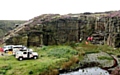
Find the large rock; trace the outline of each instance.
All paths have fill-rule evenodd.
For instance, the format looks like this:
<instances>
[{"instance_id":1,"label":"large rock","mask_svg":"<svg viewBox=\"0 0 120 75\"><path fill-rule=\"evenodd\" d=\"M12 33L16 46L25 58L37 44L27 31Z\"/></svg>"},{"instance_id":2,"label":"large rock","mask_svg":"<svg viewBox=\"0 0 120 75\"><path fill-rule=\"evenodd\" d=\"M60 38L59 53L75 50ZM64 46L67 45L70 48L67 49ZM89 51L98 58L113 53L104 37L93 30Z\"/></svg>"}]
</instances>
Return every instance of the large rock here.
<instances>
[{"instance_id":1,"label":"large rock","mask_svg":"<svg viewBox=\"0 0 120 75\"><path fill-rule=\"evenodd\" d=\"M98 67L99 66L103 68L106 67L110 67L114 65L114 59L112 58L113 57L108 54L104 52L100 52L98 53L86 54L83 61L81 62L88 62L86 63L90 62L89 63L94 62L99 63Z\"/></svg>"}]
</instances>

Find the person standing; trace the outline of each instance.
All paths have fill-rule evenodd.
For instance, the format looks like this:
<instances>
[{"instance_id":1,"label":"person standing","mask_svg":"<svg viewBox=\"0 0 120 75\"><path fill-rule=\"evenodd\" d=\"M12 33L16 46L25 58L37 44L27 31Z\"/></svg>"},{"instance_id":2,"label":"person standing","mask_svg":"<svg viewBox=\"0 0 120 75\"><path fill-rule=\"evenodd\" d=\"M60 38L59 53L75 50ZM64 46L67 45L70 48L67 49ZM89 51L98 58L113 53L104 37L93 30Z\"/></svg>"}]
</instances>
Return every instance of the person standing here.
<instances>
[{"instance_id":1,"label":"person standing","mask_svg":"<svg viewBox=\"0 0 120 75\"><path fill-rule=\"evenodd\" d=\"M3 52L4 54L4 51L2 47L0 47L0 51L1 55L4 55Z\"/></svg>"}]
</instances>

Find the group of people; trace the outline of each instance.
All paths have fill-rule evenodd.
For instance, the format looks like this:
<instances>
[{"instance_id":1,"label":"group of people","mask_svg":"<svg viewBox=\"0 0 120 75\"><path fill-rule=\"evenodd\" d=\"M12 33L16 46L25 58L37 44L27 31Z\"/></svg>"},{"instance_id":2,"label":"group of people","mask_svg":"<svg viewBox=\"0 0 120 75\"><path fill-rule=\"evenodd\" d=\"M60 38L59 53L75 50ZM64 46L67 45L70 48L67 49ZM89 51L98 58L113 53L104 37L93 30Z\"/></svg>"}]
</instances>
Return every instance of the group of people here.
<instances>
[{"instance_id":1,"label":"group of people","mask_svg":"<svg viewBox=\"0 0 120 75\"><path fill-rule=\"evenodd\" d=\"M88 44L88 42L92 42L93 41L93 37L91 36L87 38L86 44Z\"/></svg>"},{"instance_id":2,"label":"group of people","mask_svg":"<svg viewBox=\"0 0 120 75\"><path fill-rule=\"evenodd\" d=\"M91 36L87 38L88 39L86 40L91 42L93 39L93 37Z\"/></svg>"},{"instance_id":3,"label":"group of people","mask_svg":"<svg viewBox=\"0 0 120 75\"><path fill-rule=\"evenodd\" d=\"M87 37L87 38L85 43L88 44L88 42L92 42L93 41L93 37L91 36ZM82 38L80 38L79 41L82 42Z\"/></svg>"}]
</instances>

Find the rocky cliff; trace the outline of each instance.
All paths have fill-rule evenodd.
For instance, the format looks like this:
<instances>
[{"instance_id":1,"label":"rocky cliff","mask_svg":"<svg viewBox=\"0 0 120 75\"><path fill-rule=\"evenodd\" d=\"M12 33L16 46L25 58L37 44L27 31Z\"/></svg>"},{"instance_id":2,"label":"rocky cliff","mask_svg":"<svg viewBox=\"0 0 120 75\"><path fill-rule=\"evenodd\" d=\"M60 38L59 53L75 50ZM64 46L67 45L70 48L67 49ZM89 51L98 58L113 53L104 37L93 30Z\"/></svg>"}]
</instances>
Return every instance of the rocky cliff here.
<instances>
[{"instance_id":1,"label":"rocky cliff","mask_svg":"<svg viewBox=\"0 0 120 75\"><path fill-rule=\"evenodd\" d=\"M80 42L79 38L80 39L85 40L88 38L86 37L92 36L94 37L93 41L90 43L97 44L107 44L114 47L119 47L120 41L119 43L120 38L119 37L120 25L119 18L120 20L119 14L120 12L118 11L111 12L97 13L87 13L89 12L78 14L69 14L65 15L53 14L46 14L35 17L32 19L31 19L25 23L24 23L20 25L16 28L12 30L8 33L6 35L4 38L5 43L8 44L22 44L30 46L30 45L35 46L46 45L63 44L67 43Z\"/></svg>"}]
</instances>

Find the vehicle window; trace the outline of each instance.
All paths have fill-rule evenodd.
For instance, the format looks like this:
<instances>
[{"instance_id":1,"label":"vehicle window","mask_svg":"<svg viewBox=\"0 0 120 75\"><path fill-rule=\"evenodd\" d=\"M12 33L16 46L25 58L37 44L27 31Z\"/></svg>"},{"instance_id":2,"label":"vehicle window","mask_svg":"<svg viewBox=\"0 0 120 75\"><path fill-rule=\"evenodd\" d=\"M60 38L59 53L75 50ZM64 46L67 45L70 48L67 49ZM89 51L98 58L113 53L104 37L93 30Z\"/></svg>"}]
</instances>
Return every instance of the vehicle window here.
<instances>
[{"instance_id":1,"label":"vehicle window","mask_svg":"<svg viewBox=\"0 0 120 75\"><path fill-rule=\"evenodd\" d=\"M32 52L29 52L29 54L32 54Z\"/></svg>"},{"instance_id":2,"label":"vehicle window","mask_svg":"<svg viewBox=\"0 0 120 75\"><path fill-rule=\"evenodd\" d=\"M21 49L20 51L25 51Z\"/></svg>"},{"instance_id":3,"label":"vehicle window","mask_svg":"<svg viewBox=\"0 0 120 75\"><path fill-rule=\"evenodd\" d=\"M27 52L23 52L23 54L27 54Z\"/></svg>"}]
</instances>

